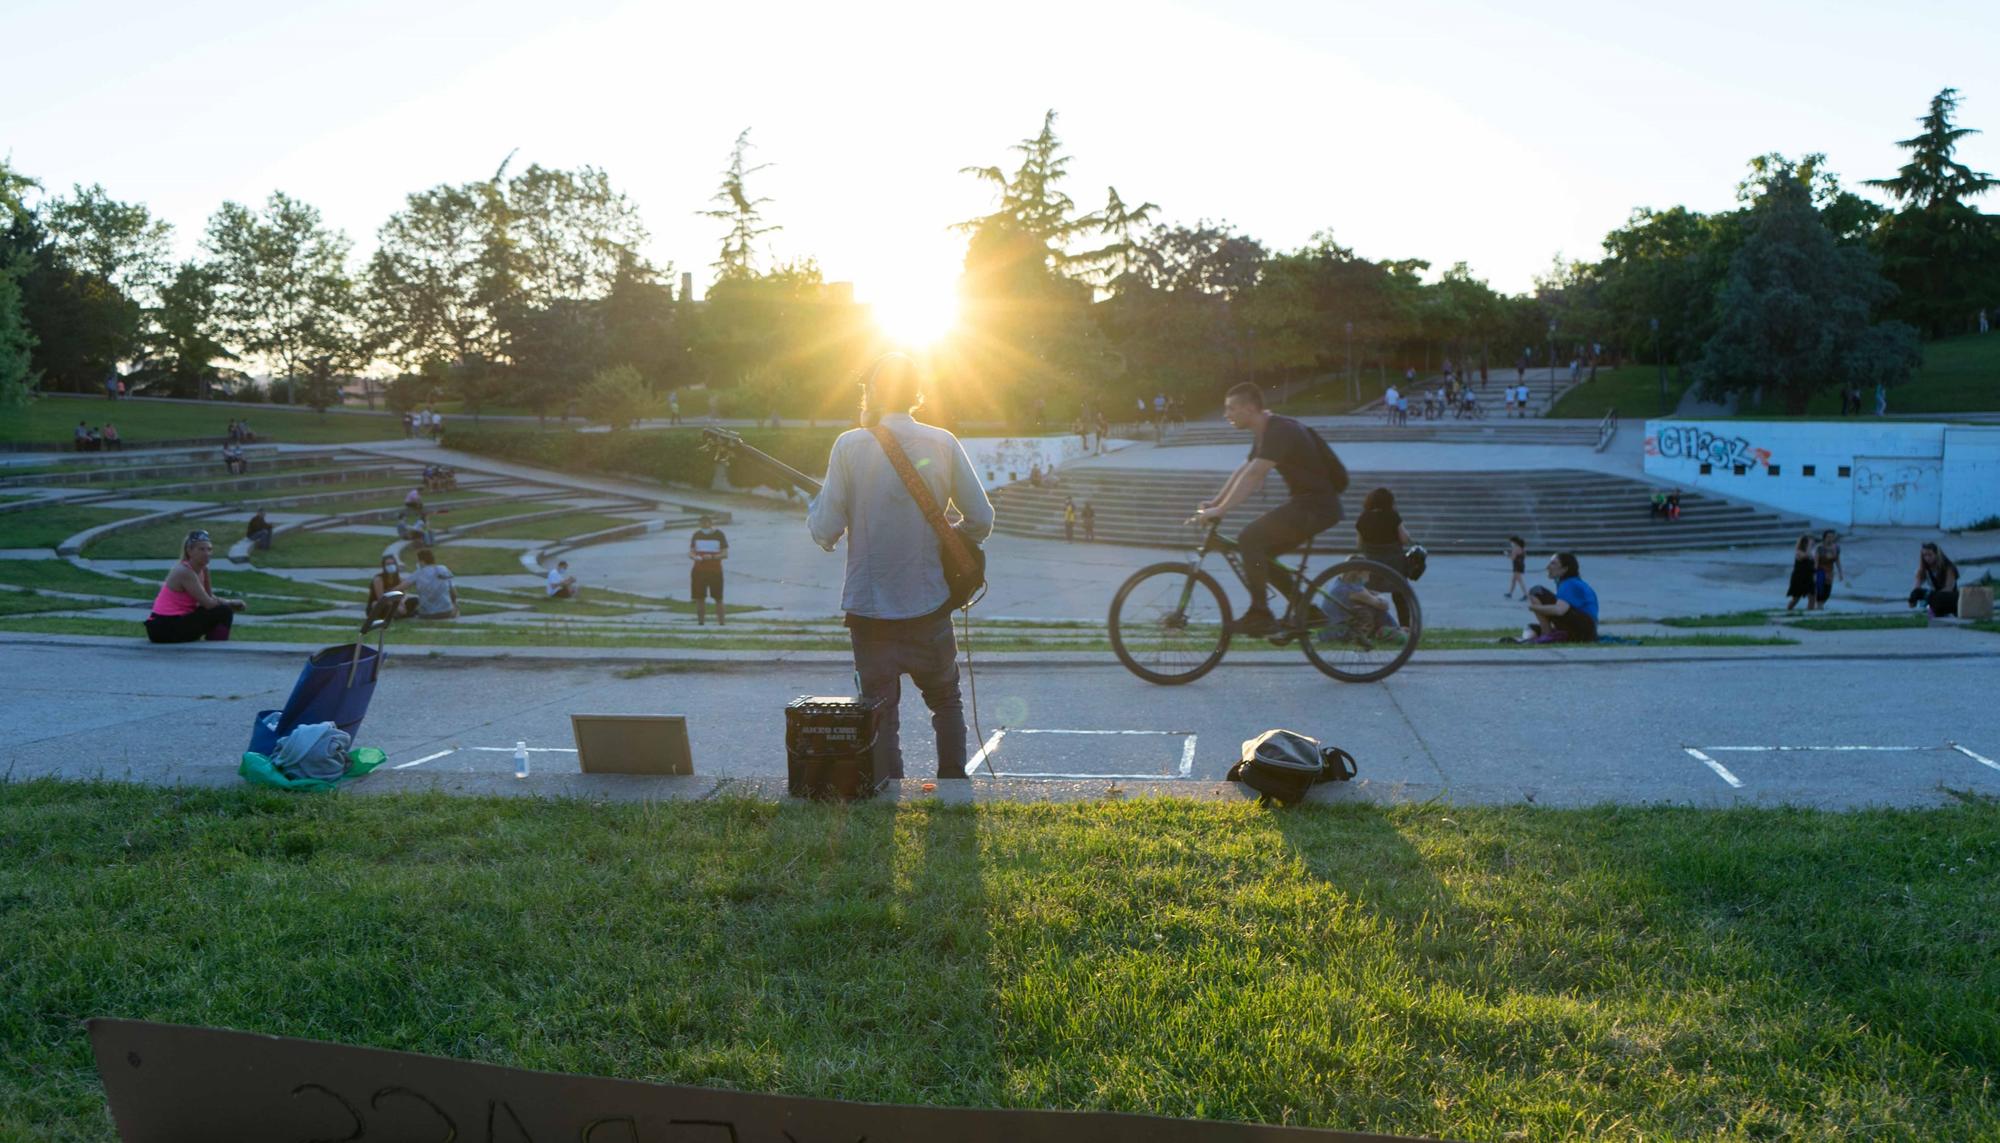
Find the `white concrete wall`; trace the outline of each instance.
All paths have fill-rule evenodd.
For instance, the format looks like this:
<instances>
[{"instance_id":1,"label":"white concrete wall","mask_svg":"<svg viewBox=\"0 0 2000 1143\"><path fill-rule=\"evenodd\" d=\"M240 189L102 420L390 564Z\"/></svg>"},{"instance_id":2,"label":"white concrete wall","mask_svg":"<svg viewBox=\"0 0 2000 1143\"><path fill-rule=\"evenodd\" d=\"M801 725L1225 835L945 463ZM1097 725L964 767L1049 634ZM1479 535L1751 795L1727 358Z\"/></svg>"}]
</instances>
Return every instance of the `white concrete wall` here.
<instances>
[{"instance_id":1,"label":"white concrete wall","mask_svg":"<svg viewBox=\"0 0 2000 1143\"><path fill-rule=\"evenodd\" d=\"M1940 527L1954 530L1966 528L2000 514L2000 427L1972 427L1950 426L1945 429L1945 464L1940 509Z\"/></svg>"},{"instance_id":2,"label":"white concrete wall","mask_svg":"<svg viewBox=\"0 0 2000 1143\"><path fill-rule=\"evenodd\" d=\"M1934 423L1865 419L1843 422L1647 421L1644 442L1644 470L1650 477L1843 525L1865 522L1956 529L2000 513L2000 428L1950 426Z\"/></svg>"},{"instance_id":3,"label":"white concrete wall","mask_svg":"<svg viewBox=\"0 0 2000 1143\"><path fill-rule=\"evenodd\" d=\"M1046 472L1071 461L1094 455L1094 451L1085 448L1079 436L1071 434L1059 436L987 438L981 437L961 437L961 442L982 482L989 490L1016 480L1027 480L1031 467L1037 464ZM1130 446L1131 441L1105 440L1104 449L1107 453Z\"/></svg>"}]
</instances>

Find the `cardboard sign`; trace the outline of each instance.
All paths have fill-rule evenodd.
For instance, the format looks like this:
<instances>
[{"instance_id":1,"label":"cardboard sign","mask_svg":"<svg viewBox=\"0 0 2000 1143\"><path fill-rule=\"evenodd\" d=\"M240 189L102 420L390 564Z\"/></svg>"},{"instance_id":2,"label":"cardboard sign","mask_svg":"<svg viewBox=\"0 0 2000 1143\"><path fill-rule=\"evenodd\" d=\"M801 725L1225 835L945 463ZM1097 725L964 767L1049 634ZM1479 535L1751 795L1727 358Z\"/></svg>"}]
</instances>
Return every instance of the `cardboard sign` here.
<instances>
[{"instance_id":1,"label":"cardboard sign","mask_svg":"<svg viewBox=\"0 0 2000 1143\"><path fill-rule=\"evenodd\" d=\"M221 1030L98 1018L89 1024L94 1053L120 1137L125 1143L420 1143L953 1143L1274 1143L1278 1141L1393 1140L1397 1137L1108 1113L962 1109L856 1103L546 1073L384 1050Z\"/></svg>"}]
</instances>

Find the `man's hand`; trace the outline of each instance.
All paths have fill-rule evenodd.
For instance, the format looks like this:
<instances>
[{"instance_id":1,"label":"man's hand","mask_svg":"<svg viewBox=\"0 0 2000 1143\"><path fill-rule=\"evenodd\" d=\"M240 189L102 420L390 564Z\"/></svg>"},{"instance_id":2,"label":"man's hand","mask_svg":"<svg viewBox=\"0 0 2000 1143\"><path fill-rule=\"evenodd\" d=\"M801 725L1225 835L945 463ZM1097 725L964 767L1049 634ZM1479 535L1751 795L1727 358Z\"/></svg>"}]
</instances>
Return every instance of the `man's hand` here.
<instances>
[{"instance_id":1,"label":"man's hand","mask_svg":"<svg viewBox=\"0 0 2000 1143\"><path fill-rule=\"evenodd\" d=\"M1221 520L1225 516L1225 511L1210 504L1205 504L1189 519L1188 524L1198 524Z\"/></svg>"},{"instance_id":2,"label":"man's hand","mask_svg":"<svg viewBox=\"0 0 2000 1143\"><path fill-rule=\"evenodd\" d=\"M247 608L247 601L240 599L230 599L221 601L232 611L237 612L244 612Z\"/></svg>"}]
</instances>

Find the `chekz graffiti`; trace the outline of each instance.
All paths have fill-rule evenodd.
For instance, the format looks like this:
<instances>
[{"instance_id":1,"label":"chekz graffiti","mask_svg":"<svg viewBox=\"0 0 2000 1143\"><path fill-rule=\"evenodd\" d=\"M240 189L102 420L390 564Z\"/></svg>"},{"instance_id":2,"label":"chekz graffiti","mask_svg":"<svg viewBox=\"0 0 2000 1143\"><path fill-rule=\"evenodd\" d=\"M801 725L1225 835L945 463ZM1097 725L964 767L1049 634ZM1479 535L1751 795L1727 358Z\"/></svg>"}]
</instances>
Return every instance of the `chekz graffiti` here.
<instances>
[{"instance_id":1,"label":"chekz graffiti","mask_svg":"<svg viewBox=\"0 0 2000 1143\"><path fill-rule=\"evenodd\" d=\"M1645 439L1645 454L1710 463L1716 466L1764 466L1769 464L1772 453L1767 449L1753 447L1747 438L1723 436L1699 426L1665 426Z\"/></svg>"}]
</instances>

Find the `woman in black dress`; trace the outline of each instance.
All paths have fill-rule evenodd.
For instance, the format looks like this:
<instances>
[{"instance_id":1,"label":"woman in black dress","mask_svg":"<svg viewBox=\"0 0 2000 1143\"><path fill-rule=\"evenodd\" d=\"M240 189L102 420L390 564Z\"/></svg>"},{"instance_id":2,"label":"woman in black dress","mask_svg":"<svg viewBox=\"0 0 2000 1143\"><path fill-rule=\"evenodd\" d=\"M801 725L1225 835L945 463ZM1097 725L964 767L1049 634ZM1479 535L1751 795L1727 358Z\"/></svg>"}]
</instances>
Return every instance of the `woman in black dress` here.
<instances>
[{"instance_id":1,"label":"woman in black dress","mask_svg":"<svg viewBox=\"0 0 2000 1143\"><path fill-rule=\"evenodd\" d=\"M1795 546L1794 559L1787 590L1787 611L1793 610L1800 599L1812 596L1814 590L1813 581L1814 562L1812 550L1812 540L1810 535L1802 535Z\"/></svg>"},{"instance_id":2,"label":"woman in black dress","mask_svg":"<svg viewBox=\"0 0 2000 1143\"><path fill-rule=\"evenodd\" d=\"M1360 557L1384 565L1407 577L1408 569L1405 553L1414 543L1395 508L1393 493L1385 488L1376 488L1364 498L1363 509L1355 524ZM1400 591L1394 596L1399 626L1408 628L1407 600ZM1371 584L1371 588L1382 591L1387 585Z\"/></svg>"}]
</instances>

